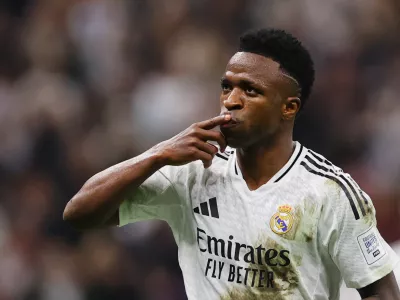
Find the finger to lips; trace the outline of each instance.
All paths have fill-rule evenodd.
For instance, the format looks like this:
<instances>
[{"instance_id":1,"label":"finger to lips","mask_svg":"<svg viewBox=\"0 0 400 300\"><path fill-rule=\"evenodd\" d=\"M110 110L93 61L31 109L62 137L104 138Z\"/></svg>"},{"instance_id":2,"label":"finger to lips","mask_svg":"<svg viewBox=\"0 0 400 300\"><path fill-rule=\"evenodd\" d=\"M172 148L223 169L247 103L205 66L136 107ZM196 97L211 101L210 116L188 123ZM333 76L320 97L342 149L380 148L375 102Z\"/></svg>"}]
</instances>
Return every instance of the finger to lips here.
<instances>
[{"instance_id":1,"label":"finger to lips","mask_svg":"<svg viewBox=\"0 0 400 300\"><path fill-rule=\"evenodd\" d=\"M229 122L231 119L231 115L229 114L223 114L225 115L221 115L199 123L198 124L199 127L207 130L212 129L217 126Z\"/></svg>"}]
</instances>

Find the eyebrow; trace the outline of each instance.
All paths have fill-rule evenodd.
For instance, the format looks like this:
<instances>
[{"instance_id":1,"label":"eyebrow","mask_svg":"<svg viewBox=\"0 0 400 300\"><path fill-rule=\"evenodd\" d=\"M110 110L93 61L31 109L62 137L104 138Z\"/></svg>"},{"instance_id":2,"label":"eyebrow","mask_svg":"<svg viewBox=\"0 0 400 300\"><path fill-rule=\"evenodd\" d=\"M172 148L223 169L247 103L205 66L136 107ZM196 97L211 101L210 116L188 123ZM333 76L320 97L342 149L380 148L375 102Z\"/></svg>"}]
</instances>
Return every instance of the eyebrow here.
<instances>
[{"instance_id":1,"label":"eyebrow","mask_svg":"<svg viewBox=\"0 0 400 300\"><path fill-rule=\"evenodd\" d=\"M260 88L267 88L267 86L258 82L243 78L241 78L237 81L239 81L239 85L243 85L254 86ZM225 84L232 83L232 80L229 80L227 77L223 76L220 81L222 83L220 84Z\"/></svg>"},{"instance_id":2,"label":"eyebrow","mask_svg":"<svg viewBox=\"0 0 400 300\"><path fill-rule=\"evenodd\" d=\"M256 88L263 88L268 89L269 86L264 84L253 81L252 81L248 79L241 78L240 80L239 78L239 85L246 85L253 86ZM292 76L284 72L280 72L280 76L281 75L295 83L298 89L298 93L301 94L302 89L298 81ZM227 84L233 82L226 77L227 76L222 76L221 81L220 79L221 84Z\"/></svg>"}]
</instances>

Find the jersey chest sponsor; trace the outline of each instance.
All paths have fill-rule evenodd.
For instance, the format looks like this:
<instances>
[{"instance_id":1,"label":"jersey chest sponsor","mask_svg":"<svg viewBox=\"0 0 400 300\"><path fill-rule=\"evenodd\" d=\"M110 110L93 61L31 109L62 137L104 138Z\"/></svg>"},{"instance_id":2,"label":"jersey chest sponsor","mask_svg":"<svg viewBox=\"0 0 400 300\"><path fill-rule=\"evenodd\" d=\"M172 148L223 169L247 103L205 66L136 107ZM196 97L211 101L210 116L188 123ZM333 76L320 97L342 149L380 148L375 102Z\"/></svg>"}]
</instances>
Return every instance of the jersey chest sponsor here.
<instances>
[{"instance_id":1,"label":"jersey chest sponsor","mask_svg":"<svg viewBox=\"0 0 400 300\"><path fill-rule=\"evenodd\" d=\"M284 268L290 269L291 262L289 250L278 247L269 247L261 243L258 245L250 245L238 242L232 234L226 238L211 236L203 229L197 227L196 234L198 249L203 257L202 262L205 276L228 282L233 282L247 286L258 288L272 289L277 287L275 279L275 268L279 268L280 274Z\"/></svg>"}]
</instances>

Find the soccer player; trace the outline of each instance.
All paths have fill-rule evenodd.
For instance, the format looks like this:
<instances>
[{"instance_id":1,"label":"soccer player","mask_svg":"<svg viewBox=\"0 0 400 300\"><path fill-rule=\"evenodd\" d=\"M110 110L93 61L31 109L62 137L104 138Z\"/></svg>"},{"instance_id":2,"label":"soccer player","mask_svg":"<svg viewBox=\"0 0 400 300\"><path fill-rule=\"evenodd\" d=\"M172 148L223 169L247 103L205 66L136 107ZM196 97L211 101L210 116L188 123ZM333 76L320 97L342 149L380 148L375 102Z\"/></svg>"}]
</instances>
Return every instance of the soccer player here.
<instances>
[{"instance_id":1,"label":"soccer player","mask_svg":"<svg viewBox=\"0 0 400 300\"><path fill-rule=\"evenodd\" d=\"M282 30L263 29L248 32L241 37L239 48L229 61L221 81L222 90L220 97L221 114L211 119L197 123L170 139L160 143L138 156L106 169L89 179L67 205L64 212L64 219L80 229L113 225L122 226L129 223L147 219L159 219L168 221L179 249L179 261L183 274L187 295L190 300L205 299L339 299L339 290L343 279L348 287L356 288L363 299L400 299L400 293L392 271L398 259L376 228L375 212L371 199L354 181L351 177L322 156L293 140L292 135L296 117L308 100L314 80L314 67L309 53L296 38Z\"/></svg>"}]
</instances>

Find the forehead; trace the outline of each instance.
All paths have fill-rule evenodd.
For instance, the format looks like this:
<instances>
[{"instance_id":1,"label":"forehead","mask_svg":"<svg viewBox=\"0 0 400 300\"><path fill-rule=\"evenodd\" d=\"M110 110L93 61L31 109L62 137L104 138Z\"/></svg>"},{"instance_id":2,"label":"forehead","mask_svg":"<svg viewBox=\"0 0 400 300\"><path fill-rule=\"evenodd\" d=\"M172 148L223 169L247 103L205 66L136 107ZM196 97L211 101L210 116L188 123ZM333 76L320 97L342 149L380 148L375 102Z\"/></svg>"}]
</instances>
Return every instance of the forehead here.
<instances>
[{"instance_id":1,"label":"forehead","mask_svg":"<svg viewBox=\"0 0 400 300\"><path fill-rule=\"evenodd\" d=\"M269 58L257 54L246 52L237 52L229 61L226 68L225 76L244 76L257 81L260 81L266 84L272 82L276 80L281 77L280 65L276 62Z\"/></svg>"}]
</instances>

